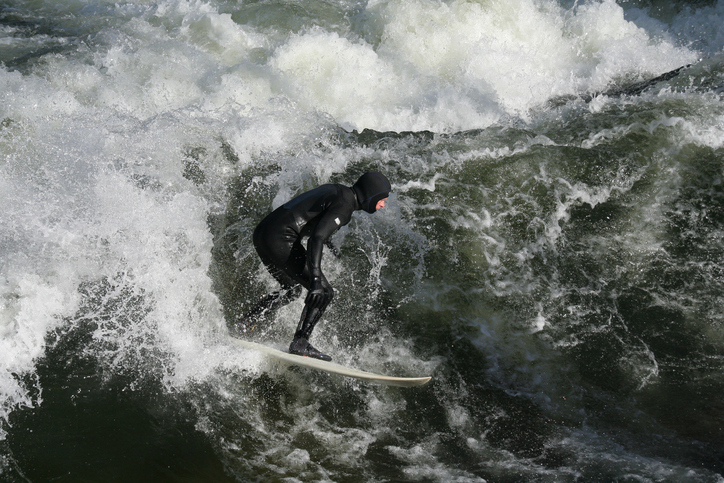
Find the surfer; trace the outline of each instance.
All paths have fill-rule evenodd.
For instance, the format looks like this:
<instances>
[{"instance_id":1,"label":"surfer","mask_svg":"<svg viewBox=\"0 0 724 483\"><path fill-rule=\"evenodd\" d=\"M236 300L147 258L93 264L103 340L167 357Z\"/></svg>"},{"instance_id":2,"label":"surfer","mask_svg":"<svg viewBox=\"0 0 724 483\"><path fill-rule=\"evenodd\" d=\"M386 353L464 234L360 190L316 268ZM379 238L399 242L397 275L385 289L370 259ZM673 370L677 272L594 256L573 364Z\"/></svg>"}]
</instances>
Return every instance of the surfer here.
<instances>
[{"instance_id":1,"label":"surfer","mask_svg":"<svg viewBox=\"0 0 724 483\"><path fill-rule=\"evenodd\" d=\"M281 289L266 296L231 328L232 332L241 333L252 326L265 312L277 310L300 296L304 287L307 291L304 308L293 339L289 348L289 353L330 361L331 357L314 348L309 342L313 329L334 297L334 291L321 269L322 252L325 245L336 251L329 239L339 228L348 224L354 211L361 210L371 213L383 208L391 190L391 185L387 178L379 172L373 171L364 174L350 187L339 184L326 184L301 194L279 207L263 219L256 228L253 235L253 241L256 251L269 272L281 284ZM304 237L308 237L306 250L302 243Z\"/></svg>"}]
</instances>

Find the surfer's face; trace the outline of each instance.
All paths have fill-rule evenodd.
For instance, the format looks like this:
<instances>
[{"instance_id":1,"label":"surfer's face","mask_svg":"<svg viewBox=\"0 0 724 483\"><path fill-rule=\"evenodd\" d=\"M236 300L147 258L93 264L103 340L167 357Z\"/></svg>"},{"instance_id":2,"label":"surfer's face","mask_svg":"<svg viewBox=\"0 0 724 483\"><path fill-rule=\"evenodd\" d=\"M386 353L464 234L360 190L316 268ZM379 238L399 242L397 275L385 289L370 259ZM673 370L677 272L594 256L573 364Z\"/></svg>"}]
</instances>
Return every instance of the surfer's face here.
<instances>
[{"instance_id":1,"label":"surfer's face","mask_svg":"<svg viewBox=\"0 0 724 483\"><path fill-rule=\"evenodd\" d=\"M377 202L375 210L379 210L382 208L384 208L387 198L385 198Z\"/></svg>"}]
</instances>

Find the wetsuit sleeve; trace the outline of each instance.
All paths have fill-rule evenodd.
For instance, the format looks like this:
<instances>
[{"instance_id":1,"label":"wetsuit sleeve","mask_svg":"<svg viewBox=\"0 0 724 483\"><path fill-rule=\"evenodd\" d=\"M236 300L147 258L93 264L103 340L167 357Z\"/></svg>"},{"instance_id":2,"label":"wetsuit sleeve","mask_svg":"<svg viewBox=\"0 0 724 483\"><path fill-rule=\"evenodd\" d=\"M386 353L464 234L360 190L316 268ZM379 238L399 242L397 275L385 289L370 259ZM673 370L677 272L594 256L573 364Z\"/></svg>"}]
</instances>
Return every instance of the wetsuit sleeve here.
<instances>
[{"instance_id":1,"label":"wetsuit sleeve","mask_svg":"<svg viewBox=\"0 0 724 483\"><path fill-rule=\"evenodd\" d=\"M326 213L321 218L314 231L310 236L307 248L307 264L310 275L312 279L322 276L321 263L323 247L330 237L342 226L346 225L349 221L351 217L350 215L345 216L338 213Z\"/></svg>"}]
</instances>

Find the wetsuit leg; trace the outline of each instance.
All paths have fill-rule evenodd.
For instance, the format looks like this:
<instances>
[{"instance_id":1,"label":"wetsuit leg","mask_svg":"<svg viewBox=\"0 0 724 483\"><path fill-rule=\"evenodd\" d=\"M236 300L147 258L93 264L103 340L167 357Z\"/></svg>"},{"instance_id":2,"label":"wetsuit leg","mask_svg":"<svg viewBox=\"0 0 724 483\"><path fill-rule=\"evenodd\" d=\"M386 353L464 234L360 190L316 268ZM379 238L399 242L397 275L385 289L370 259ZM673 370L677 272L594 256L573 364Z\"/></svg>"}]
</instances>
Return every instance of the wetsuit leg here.
<instances>
[{"instance_id":1,"label":"wetsuit leg","mask_svg":"<svg viewBox=\"0 0 724 483\"><path fill-rule=\"evenodd\" d=\"M284 219L286 215L273 213L257 226L254 233L254 245L262 261L270 273L282 285L282 290L268 295L251 310L245 319L253 322L255 318L271 310L275 310L297 298L301 293L301 286L309 290L311 286L311 277L307 265L307 252L301 243L298 234L289 226L293 219ZM290 352L326 360L332 360L329 356L316 350L307 342L312 332L334 295L331 286L327 283L328 291L325 305L311 309L305 305L294 339L290 348Z\"/></svg>"},{"instance_id":2,"label":"wetsuit leg","mask_svg":"<svg viewBox=\"0 0 724 483\"><path fill-rule=\"evenodd\" d=\"M307 253L294 231L288 230L283 236L267 237L263 240L261 236L255 238L255 245L260 256L270 272L280 283L284 287L294 284L300 290L300 286L309 289L311 285L311 277L307 265ZM330 357L316 350L308 342L314 329L334 296L333 290L325 278L324 280L328 291L324 305L312 309L306 305L302 313L290 350L293 353L319 358L325 360L330 360Z\"/></svg>"},{"instance_id":3,"label":"wetsuit leg","mask_svg":"<svg viewBox=\"0 0 724 483\"><path fill-rule=\"evenodd\" d=\"M313 347L309 342L312 332L324 313L327 307L334 297L334 291L328 283L325 283L327 290L326 302L321 306L312 308L308 305L305 306L292 342L289 349L290 353L319 359L330 362L332 358Z\"/></svg>"},{"instance_id":4,"label":"wetsuit leg","mask_svg":"<svg viewBox=\"0 0 724 483\"><path fill-rule=\"evenodd\" d=\"M324 283L328 287L326 301L321 307L311 308L306 304L300 318L300 319L294 338L296 339L300 338L309 339L314 328L322 316L334 297L334 291L328 283Z\"/></svg>"},{"instance_id":5,"label":"wetsuit leg","mask_svg":"<svg viewBox=\"0 0 724 483\"><path fill-rule=\"evenodd\" d=\"M294 301L301 295L302 288L299 284L291 287L284 287L280 290L274 291L265 296L256 304L243 316L243 320L250 322L259 320L267 313L274 313L282 307Z\"/></svg>"},{"instance_id":6,"label":"wetsuit leg","mask_svg":"<svg viewBox=\"0 0 724 483\"><path fill-rule=\"evenodd\" d=\"M236 321L229 329L234 333L239 334L251 331L265 315L272 313L295 300L301 295L303 286L309 285L306 267L306 251L297 238L296 233L280 224L277 220L265 219L259 224L255 230L253 238L254 245L261 260L271 275L279 282L281 289L266 295L243 316Z\"/></svg>"}]
</instances>

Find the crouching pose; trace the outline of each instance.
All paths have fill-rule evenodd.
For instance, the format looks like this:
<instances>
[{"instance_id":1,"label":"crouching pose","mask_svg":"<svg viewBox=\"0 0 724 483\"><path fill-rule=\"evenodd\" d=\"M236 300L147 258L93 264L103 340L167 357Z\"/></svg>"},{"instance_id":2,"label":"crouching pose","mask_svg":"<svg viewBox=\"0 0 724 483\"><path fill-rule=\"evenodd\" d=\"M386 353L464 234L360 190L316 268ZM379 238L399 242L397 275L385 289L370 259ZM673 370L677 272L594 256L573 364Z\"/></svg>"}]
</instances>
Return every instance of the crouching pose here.
<instances>
[{"instance_id":1,"label":"crouching pose","mask_svg":"<svg viewBox=\"0 0 724 483\"><path fill-rule=\"evenodd\" d=\"M260 315L268 311L275 311L299 297L303 287L308 291L300 320L289 349L289 353L330 361L331 357L315 349L309 342L313 329L334 297L334 291L321 270L321 262L324 245L330 246L329 239L340 227L348 224L354 211L361 210L372 213L384 207L392 186L385 176L378 172L372 171L362 175L352 187L336 184L326 184L299 195L276 209L260 222L254 231L253 243L262 261L271 274L281 284L281 289L264 297L237 325L251 326ZM308 240L306 250L301 242L307 236Z\"/></svg>"}]
</instances>

